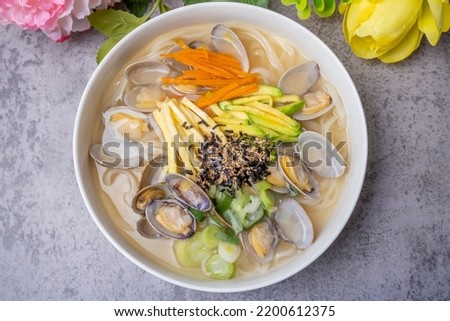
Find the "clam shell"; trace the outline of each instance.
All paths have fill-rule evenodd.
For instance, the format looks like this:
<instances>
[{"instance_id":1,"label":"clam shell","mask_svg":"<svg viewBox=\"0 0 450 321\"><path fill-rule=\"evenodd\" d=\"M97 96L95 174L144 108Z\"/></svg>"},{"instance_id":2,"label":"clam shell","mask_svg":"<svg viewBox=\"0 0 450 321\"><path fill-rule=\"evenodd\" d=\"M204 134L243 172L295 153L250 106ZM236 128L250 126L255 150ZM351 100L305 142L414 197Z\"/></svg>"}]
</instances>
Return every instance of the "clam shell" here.
<instances>
[{"instance_id":1,"label":"clam shell","mask_svg":"<svg viewBox=\"0 0 450 321\"><path fill-rule=\"evenodd\" d=\"M196 220L190 212L185 205L173 199L164 199L162 200L156 200L148 205L145 211L145 215L148 222L152 228L156 230L160 234L170 238L177 239L186 239L190 237L195 233L196 227ZM183 232L178 232L167 229L164 225L159 222L156 217L158 212L163 206L171 206L175 207L180 210L182 214L190 217L191 223L187 226Z\"/></svg>"},{"instance_id":2,"label":"clam shell","mask_svg":"<svg viewBox=\"0 0 450 321\"><path fill-rule=\"evenodd\" d=\"M151 85L147 86L137 86L127 91L124 96L124 101L127 106L132 109L136 111L142 112L149 113L157 109L157 101L161 100L165 97L164 92L161 85Z\"/></svg>"},{"instance_id":3,"label":"clam shell","mask_svg":"<svg viewBox=\"0 0 450 321\"><path fill-rule=\"evenodd\" d=\"M169 58L167 57L163 59L164 62L169 65L173 68L180 72L184 71L189 69L189 66L183 64L177 61L173 58ZM167 51L168 54L171 54L181 50L182 48L177 44L172 45Z\"/></svg>"},{"instance_id":4,"label":"clam shell","mask_svg":"<svg viewBox=\"0 0 450 321\"><path fill-rule=\"evenodd\" d=\"M141 236L145 238L150 239L160 238L161 236L156 230L152 228L145 217L141 217L136 224L137 231Z\"/></svg>"},{"instance_id":5,"label":"clam shell","mask_svg":"<svg viewBox=\"0 0 450 321\"><path fill-rule=\"evenodd\" d=\"M283 200L278 204L278 208L274 215L274 219L278 230L283 239L295 245L297 248L302 250L308 248L312 243L314 236L314 232L312 223L305 211L296 200L289 198Z\"/></svg>"},{"instance_id":6,"label":"clam shell","mask_svg":"<svg viewBox=\"0 0 450 321\"><path fill-rule=\"evenodd\" d=\"M144 214L147 207L151 203L156 200L163 199L167 199L170 195L170 194L165 184L159 183L160 184L146 186L140 189L133 198L131 203L133 211L138 214Z\"/></svg>"},{"instance_id":7,"label":"clam shell","mask_svg":"<svg viewBox=\"0 0 450 321\"><path fill-rule=\"evenodd\" d=\"M119 106L108 109L103 114L104 129L102 139L102 147L103 153L115 158L113 167L124 168L131 168L143 166L150 160L162 153L161 148L161 143L155 130L150 126L150 122L147 115L124 106ZM122 118L116 121L111 121L112 116L118 113L127 114L134 118L142 120L143 124L135 121L126 118ZM94 150L99 147L93 147Z\"/></svg>"},{"instance_id":8,"label":"clam shell","mask_svg":"<svg viewBox=\"0 0 450 321\"><path fill-rule=\"evenodd\" d=\"M143 85L156 84L161 84L161 78L168 75L170 72L170 68L167 64L157 61L153 61L149 60L147 61L141 61L130 64L124 71L125 78L133 84L139 86Z\"/></svg>"},{"instance_id":9,"label":"clam shell","mask_svg":"<svg viewBox=\"0 0 450 321\"><path fill-rule=\"evenodd\" d=\"M151 162L147 163L141 175L139 186L139 190L140 190L148 186L157 184L158 185L164 185L164 188L167 189L166 185L159 183L163 181L164 174L163 170L164 162L163 156L159 154L154 157Z\"/></svg>"},{"instance_id":10,"label":"clam shell","mask_svg":"<svg viewBox=\"0 0 450 321\"><path fill-rule=\"evenodd\" d=\"M326 178L336 178L341 176L345 171L346 165L344 159L336 149L335 147L327 138L320 134L312 131L305 131L298 137L298 141L295 150L299 153L302 160L309 169L319 175Z\"/></svg>"},{"instance_id":11,"label":"clam shell","mask_svg":"<svg viewBox=\"0 0 450 321\"><path fill-rule=\"evenodd\" d=\"M295 94L301 96L307 92L318 80L320 76L320 72L319 67L317 63L313 61L302 64L296 65L287 70L279 79L278 86L284 94Z\"/></svg>"},{"instance_id":12,"label":"clam shell","mask_svg":"<svg viewBox=\"0 0 450 321\"><path fill-rule=\"evenodd\" d=\"M291 191L291 195L295 196L298 192L304 197L311 201L317 201L320 197L320 187L317 181L310 171L305 165L302 160L300 156L296 151L296 146L292 143L283 143L278 145L278 168L282 174L284 178L288 183L288 187ZM294 171L297 175L305 175L312 187L312 190L309 192L304 190L293 181L288 174L281 161L283 156L287 156L291 158Z\"/></svg>"},{"instance_id":13,"label":"clam shell","mask_svg":"<svg viewBox=\"0 0 450 321\"><path fill-rule=\"evenodd\" d=\"M174 195L175 198L186 205L194 209L205 212L209 211L212 207L212 202L204 191L195 183L191 180L179 174L171 173L165 176L165 181L168 187Z\"/></svg>"},{"instance_id":14,"label":"clam shell","mask_svg":"<svg viewBox=\"0 0 450 321\"><path fill-rule=\"evenodd\" d=\"M321 95L319 94L329 95L330 103L314 113L312 113L308 114L304 113L305 109L305 107L301 110L293 114L292 117L296 119L301 121L314 119L319 117L325 114L332 109L335 105L334 101L327 91L322 88L322 90L314 93L308 93L307 95L310 94ZM306 105L306 94L304 97L305 99L305 103ZM323 97L320 98L324 99Z\"/></svg>"},{"instance_id":15,"label":"clam shell","mask_svg":"<svg viewBox=\"0 0 450 321\"><path fill-rule=\"evenodd\" d=\"M141 158L131 158L127 160L124 160L119 157L118 158L118 154L113 153L113 155L109 155L107 151L102 144L94 144L89 148L89 153L92 159L98 164L103 167L121 169L130 169L139 167L144 165L144 160Z\"/></svg>"},{"instance_id":16,"label":"clam shell","mask_svg":"<svg viewBox=\"0 0 450 321\"><path fill-rule=\"evenodd\" d=\"M262 221L255 225L248 231L244 231L239 234L240 239L242 245L244 249L251 258L257 262L263 264L269 263L273 259L275 252L276 246L279 240L277 232L275 226L271 220L266 217ZM272 234L272 238L269 252L262 257L257 254L252 244L251 240L251 234L254 229L261 228L262 226Z\"/></svg>"},{"instance_id":17,"label":"clam shell","mask_svg":"<svg viewBox=\"0 0 450 321\"><path fill-rule=\"evenodd\" d=\"M238 37L230 28L223 24L219 24L214 27L211 32L211 41L213 45L218 52L228 54L236 58L241 64L243 71L248 72L249 70L249 61L248 56L246 50L244 46Z\"/></svg>"}]
</instances>

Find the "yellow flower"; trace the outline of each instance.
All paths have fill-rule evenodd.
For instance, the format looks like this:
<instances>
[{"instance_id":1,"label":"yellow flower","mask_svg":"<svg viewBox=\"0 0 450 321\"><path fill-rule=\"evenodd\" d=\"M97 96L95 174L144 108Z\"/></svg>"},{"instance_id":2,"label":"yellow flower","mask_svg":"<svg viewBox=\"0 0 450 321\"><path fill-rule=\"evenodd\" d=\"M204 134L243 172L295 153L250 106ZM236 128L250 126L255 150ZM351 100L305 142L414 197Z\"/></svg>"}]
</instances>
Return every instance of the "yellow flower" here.
<instances>
[{"instance_id":1,"label":"yellow flower","mask_svg":"<svg viewBox=\"0 0 450 321\"><path fill-rule=\"evenodd\" d=\"M432 46L436 45L442 33L448 31L450 27L450 5L449 0L350 0L340 2L339 9L340 13L344 14L343 29L345 38L356 55L366 59L378 58L384 62L389 63L397 62L404 59L417 49L424 34Z\"/></svg>"}]
</instances>

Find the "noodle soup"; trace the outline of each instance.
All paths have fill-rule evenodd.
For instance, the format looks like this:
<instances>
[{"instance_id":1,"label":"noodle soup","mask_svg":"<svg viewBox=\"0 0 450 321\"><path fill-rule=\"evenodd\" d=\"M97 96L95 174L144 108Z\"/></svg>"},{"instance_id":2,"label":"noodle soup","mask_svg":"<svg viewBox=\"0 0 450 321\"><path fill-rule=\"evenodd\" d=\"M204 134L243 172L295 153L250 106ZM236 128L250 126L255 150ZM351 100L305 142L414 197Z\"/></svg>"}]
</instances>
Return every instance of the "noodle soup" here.
<instances>
[{"instance_id":1,"label":"noodle soup","mask_svg":"<svg viewBox=\"0 0 450 321\"><path fill-rule=\"evenodd\" d=\"M92 162L92 172L98 179L98 188L111 219L125 238L145 257L160 264L169 270L198 279L246 278L274 270L301 255L320 234L335 212L345 185L349 166L349 143L345 111L334 87L319 73L318 78L301 94L280 91L279 82L291 67L307 65L310 60L290 42L248 24L229 22L225 26L234 33L242 44L248 58L249 70L239 70L248 83L239 84L238 88L253 86L252 77L256 77L254 90L228 99L220 99L200 108L196 102L206 101L221 89L199 84L205 76L204 69L196 70L195 66L180 67L174 64L185 62L176 53L203 55L212 60L215 49L211 42L211 32L216 24L201 24L165 33L149 42L129 61L125 62L103 98L104 114L103 124L98 119L98 136L95 142L111 142L111 129L119 136L125 134L131 143L139 142L142 147L130 152L128 168L121 168L126 147L122 146L115 150L120 159L116 166L107 166L100 162ZM318 133L332 148L325 150L332 154L340 172L334 177L324 177L315 166L307 165L321 158L319 154L310 155L313 159L308 163L306 150L299 150L299 136L307 137L307 146L313 136L308 133ZM189 180L174 176L184 184L196 183L213 204L199 219L185 208L192 208L191 203L179 201L173 188L168 187L168 173L178 173ZM132 67L140 63L151 69L163 73L158 84L131 82ZM232 162L224 163L224 155L240 152L237 160L259 158L260 162L236 163L233 170L244 167L252 174L241 173L231 177L212 165L222 161L221 166L231 166ZM146 202L139 214L133 206L137 196L143 188L158 185L162 182L165 188L155 190L163 195ZM181 210L176 222L188 221L179 229L172 226L169 218L160 215L164 206ZM148 208L162 199L177 200L174 204L162 203L154 211ZM143 182L143 175L149 162L154 165L150 176ZM316 117L301 115L302 111L317 107ZM303 107L292 113L287 107L302 101ZM291 224L293 218L297 225L294 231L283 231L283 227ZM299 188L299 170L308 186ZM148 61L167 64L169 72L161 65L149 67ZM161 229L177 230L173 237L164 234ZM286 124L286 134L276 130L280 124ZM188 47L194 40L202 44L195 49ZM197 127L200 139L194 139L190 136ZM191 77L179 78L184 69ZM281 110L284 115L270 126ZM284 166L282 154L291 157ZM180 146L180 142L188 144L185 152ZM206 144L222 151L214 153ZM214 270L216 265L226 266L220 271ZM220 83L213 77L207 84ZM128 114L132 107L137 110L135 114ZM175 119L171 127L167 117ZM315 140L312 151L319 149ZM205 126L212 120L216 126ZM173 140L174 129L179 136ZM277 88L277 93L265 91ZM236 55L226 53L237 61ZM196 85L184 83L186 79ZM194 117L201 117L202 124ZM143 114L149 118L138 118ZM108 122L115 123L108 128ZM132 119L133 125L126 124ZM170 53L178 45L177 51Z\"/></svg>"}]
</instances>

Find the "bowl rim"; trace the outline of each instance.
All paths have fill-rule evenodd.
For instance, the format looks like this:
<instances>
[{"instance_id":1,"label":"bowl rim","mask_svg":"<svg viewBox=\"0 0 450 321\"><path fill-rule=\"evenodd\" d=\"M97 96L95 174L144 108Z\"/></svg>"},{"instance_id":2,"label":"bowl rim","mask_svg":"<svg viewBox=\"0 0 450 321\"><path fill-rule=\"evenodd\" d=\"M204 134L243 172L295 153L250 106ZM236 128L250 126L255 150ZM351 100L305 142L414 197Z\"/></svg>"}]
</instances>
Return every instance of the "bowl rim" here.
<instances>
[{"instance_id":1,"label":"bowl rim","mask_svg":"<svg viewBox=\"0 0 450 321\"><path fill-rule=\"evenodd\" d=\"M153 18L126 35L119 45L114 47L97 67L91 76L83 92L76 114L73 137L73 150L75 174L84 203L97 226L114 247L137 266L161 279L173 284L187 288L201 291L222 293L239 292L253 290L269 286L284 280L299 272L311 264L329 248L340 234L347 223L354 210L363 186L367 166L368 152L368 138L366 121L362 103L353 81L342 63L333 52L323 41L302 25L279 13L271 10L247 4L224 2L214 2L210 3L203 3L180 7ZM98 80L98 76L113 58L115 56L125 51L127 43L142 33L148 28L166 22L182 14L199 11L200 10L218 10L223 13L235 11L240 12L244 11L251 15L276 18L279 22L300 30L316 41L323 47L341 70L352 94L359 111L358 120L361 124L361 130L359 140L361 145L358 154L360 160L356 175L356 181L352 181L352 188L354 192L346 206L348 210L345 217L341 217L339 223L334 228L324 244L318 244L319 250L312 254L306 262L288 271L284 274L278 273L260 282L246 282L242 286L233 282L234 286L226 286L218 280L206 282L196 279L189 282L180 278L185 277L180 274L178 278L161 272L145 263L139 255L130 253L130 247L116 239L101 221L96 212L84 185L82 162L83 156L79 148L80 142L79 137L83 127L81 123L83 113L88 105L88 96L94 85Z\"/></svg>"}]
</instances>

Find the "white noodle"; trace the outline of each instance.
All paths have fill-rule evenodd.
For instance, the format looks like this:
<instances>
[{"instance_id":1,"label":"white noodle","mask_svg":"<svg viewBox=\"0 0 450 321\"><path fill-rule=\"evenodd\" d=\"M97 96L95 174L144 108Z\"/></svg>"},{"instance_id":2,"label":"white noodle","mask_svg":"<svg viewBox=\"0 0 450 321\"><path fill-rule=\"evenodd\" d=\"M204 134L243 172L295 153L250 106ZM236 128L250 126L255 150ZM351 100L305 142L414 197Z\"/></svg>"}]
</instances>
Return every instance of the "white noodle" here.
<instances>
[{"instance_id":1,"label":"white noodle","mask_svg":"<svg viewBox=\"0 0 450 321\"><path fill-rule=\"evenodd\" d=\"M262 79L264 84L272 84L276 85L277 83L277 76L267 69L263 67L255 67L250 70L251 73L258 73Z\"/></svg>"},{"instance_id":2,"label":"white noodle","mask_svg":"<svg viewBox=\"0 0 450 321\"><path fill-rule=\"evenodd\" d=\"M243 33L249 36L250 36L259 42L266 52L268 59L270 63L275 69L276 70L283 70L284 68L281 62L278 58L273 48L268 42L266 38L260 33L254 29L250 32L247 31Z\"/></svg>"}]
</instances>

